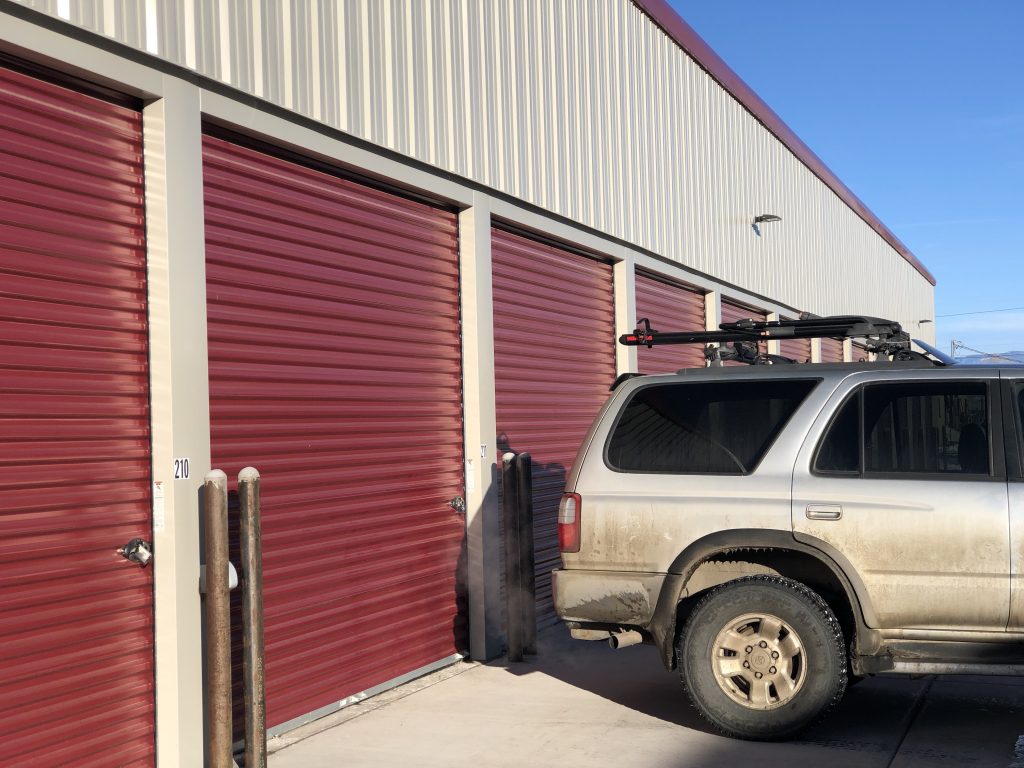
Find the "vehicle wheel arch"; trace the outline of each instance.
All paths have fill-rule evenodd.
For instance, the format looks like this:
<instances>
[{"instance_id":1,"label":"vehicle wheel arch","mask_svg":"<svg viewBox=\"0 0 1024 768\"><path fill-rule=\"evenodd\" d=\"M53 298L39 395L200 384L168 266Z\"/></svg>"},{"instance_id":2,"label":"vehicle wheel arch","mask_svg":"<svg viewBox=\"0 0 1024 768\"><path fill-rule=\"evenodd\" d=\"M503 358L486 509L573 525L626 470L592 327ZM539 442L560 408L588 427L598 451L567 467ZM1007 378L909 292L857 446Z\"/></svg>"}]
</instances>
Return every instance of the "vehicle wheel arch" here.
<instances>
[{"instance_id":1,"label":"vehicle wheel arch","mask_svg":"<svg viewBox=\"0 0 1024 768\"><path fill-rule=\"evenodd\" d=\"M721 584L744 575L770 573L799 581L822 595L840 620L848 641L856 646L850 653L854 656L873 655L881 646L881 635L871 627L873 612L847 571L827 550L795 539L790 531L771 529L733 529L711 533L693 542L676 557L669 569L649 630L660 650L666 669L676 668L675 648L681 626L689 611L707 591ZM720 581L712 574L700 573L702 566L715 562L740 565L736 572L723 568ZM699 574L705 576L695 583L694 576Z\"/></svg>"}]
</instances>

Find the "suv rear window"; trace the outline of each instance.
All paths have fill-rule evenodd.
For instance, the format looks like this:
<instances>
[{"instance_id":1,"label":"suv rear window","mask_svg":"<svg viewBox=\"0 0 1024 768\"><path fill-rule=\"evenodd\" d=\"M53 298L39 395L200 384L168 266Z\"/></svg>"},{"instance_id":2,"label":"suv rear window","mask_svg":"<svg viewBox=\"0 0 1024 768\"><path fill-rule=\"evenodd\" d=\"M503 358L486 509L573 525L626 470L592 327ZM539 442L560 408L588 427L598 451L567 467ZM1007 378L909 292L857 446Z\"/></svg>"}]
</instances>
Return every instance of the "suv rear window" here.
<instances>
[{"instance_id":1,"label":"suv rear window","mask_svg":"<svg viewBox=\"0 0 1024 768\"><path fill-rule=\"evenodd\" d=\"M676 383L647 386L636 391L622 412L609 440L606 455L608 466L619 471L686 474L747 474L752 472L795 411L818 382L814 380L783 380L753 381Z\"/></svg>"}]
</instances>

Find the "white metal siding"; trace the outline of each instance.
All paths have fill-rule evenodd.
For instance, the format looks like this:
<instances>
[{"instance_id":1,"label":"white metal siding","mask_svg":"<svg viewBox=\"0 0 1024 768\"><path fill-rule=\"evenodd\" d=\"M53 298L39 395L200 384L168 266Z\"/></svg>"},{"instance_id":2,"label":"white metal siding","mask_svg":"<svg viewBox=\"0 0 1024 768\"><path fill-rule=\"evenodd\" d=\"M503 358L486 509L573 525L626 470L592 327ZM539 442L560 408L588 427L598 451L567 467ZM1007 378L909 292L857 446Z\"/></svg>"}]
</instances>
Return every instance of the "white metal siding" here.
<instances>
[{"instance_id":1,"label":"white metal siding","mask_svg":"<svg viewBox=\"0 0 1024 768\"><path fill-rule=\"evenodd\" d=\"M71 4L70 22L148 51L341 130L476 181L783 304L818 313L853 312L891 316L905 322L933 317L933 287L630 1L607 0L263 0L243 4L226 0L82 0ZM750 224L757 213L780 214L783 222L765 225L757 237ZM59 16L61 3L20 0L45 13Z\"/></svg>"}]
</instances>

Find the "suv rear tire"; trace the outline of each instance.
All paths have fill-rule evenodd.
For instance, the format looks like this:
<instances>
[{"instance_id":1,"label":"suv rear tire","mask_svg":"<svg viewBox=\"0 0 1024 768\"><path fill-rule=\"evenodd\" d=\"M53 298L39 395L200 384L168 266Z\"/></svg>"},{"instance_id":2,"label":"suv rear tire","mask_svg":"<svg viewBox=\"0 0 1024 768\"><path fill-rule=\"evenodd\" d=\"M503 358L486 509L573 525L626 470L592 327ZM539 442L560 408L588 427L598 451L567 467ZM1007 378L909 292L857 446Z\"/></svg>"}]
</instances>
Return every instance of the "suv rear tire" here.
<instances>
[{"instance_id":1,"label":"suv rear tire","mask_svg":"<svg viewBox=\"0 0 1024 768\"><path fill-rule=\"evenodd\" d=\"M712 590L696 605L680 634L677 650L681 677L695 707L714 727L731 736L748 739L769 740L787 738L821 717L839 702L846 688L847 669L842 631L835 615L820 596L799 582L776 576L752 576L731 581Z\"/></svg>"}]
</instances>

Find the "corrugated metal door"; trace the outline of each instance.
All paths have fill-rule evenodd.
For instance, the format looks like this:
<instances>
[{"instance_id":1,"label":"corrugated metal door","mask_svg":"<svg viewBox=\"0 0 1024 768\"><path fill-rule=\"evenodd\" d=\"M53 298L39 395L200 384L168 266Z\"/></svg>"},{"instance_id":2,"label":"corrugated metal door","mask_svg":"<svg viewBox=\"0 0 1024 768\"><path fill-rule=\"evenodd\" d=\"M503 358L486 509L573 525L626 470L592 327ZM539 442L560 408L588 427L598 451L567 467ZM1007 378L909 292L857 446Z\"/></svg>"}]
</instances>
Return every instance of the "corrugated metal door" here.
<instances>
[{"instance_id":1,"label":"corrugated metal door","mask_svg":"<svg viewBox=\"0 0 1024 768\"><path fill-rule=\"evenodd\" d=\"M721 302L721 323L728 323L735 322L745 319L751 319L762 322L767 320L767 314L763 310L755 309L745 305L723 299ZM767 348L763 342L759 346L763 354ZM744 363L731 362L727 362L726 365L741 365Z\"/></svg>"},{"instance_id":2,"label":"corrugated metal door","mask_svg":"<svg viewBox=\"0 0 1024 768\"><path fill-rule=\"evenodd\" d=\"M557 542L557 507L568 471L597 411L607 398L615 375L612 271L610 265L495 228L492 238L496 406L499 455L505 451L530 452L533 462L537 605L538 622L541 627L554 622L550 572L561 563Z\"/></svg>"},{"instance_id":3,"label":"corrugated metal door","mask_svg":"<svg viewBox=\"0 0 1024 768\"><path fill-rule=\"evenodd\" d=\"M842 340L830 338L821 338L821 363L827 363L844 362L844 346Z\"/></svg>"},{"instance_id":4,"label":"corrugated metal door","mask_svg":"<svg viewBox=\"0 0 1024 768\"><path fill-rule=\"evenodd\" d=\"M722 323L727 323L736 322L743 319L751 319L762 322L767 320L767 314L762 310L754 308L727 300L723 299L721 303L721 307Z\"/></svg>"},{"instance_id":5,"label":"corrugated metal door","mask_svg":"<svg viewBox=\"0 0 1024 768\"><path fill-rule=\"evenodd\" d=\"M811 339L785 339L780 341L780 354L784 357L786 357L800 363L810 362L812 354L812 344ZM795 318L781 318L784 320L792 320Z\"/></svg>"},{"instance_id":6,"label":"corrugated metal door","mask_svg":"<svg viewBox=\"0 0 1024 768\"><path fill-rule=\"evenodd\" d=\"M706 322L704 294L696 290L668 282L647 274L638 272L635 279L637 318L649 318L652 328L661 331L704 330ZM646 373L654 373L706 366L702 347L699 343L648 348L638 347L638 357L640 370Z\"/></svg>"},{"instance_id":7,"label":"corrugated metal door","mask_svg":"<svg viewBox=\"0 0 1024 768\"><path fill-rule=\"evenodd\" d=\"M463 493L464 475L456 215L208 136L204 148L212 462L233 477L245 464L259 468L262 478L268 723L274 727L464 650L464 520L447 503Z\"/></svg>"},{"instance_id":8,"label":"corrugated metal door","mask_svg":"<svg viewBox=\"0 0 1024 768\"><path fill-rule=\"evenodd\" d=\"M852 360L856 362L861 361L869 362L874 359L873 354L866 349L863 345L853 343L851 352L852 354Z\"/></svg>"},{"instance_id":9,"label":"corrugated metal door","mask_svg":"<svg viewBox=\"0 0 1024 768\"><path fill-rule=\"evenodd\" d=\"M141 133L139 113L8 70L0 69L0 404L0 694L0 739L3 765L147 766L153 764L154 716L152 571L124 560L115 551L134 537L151 538L151 486L146 281Z\"/></svg>"}]
</instances>

